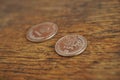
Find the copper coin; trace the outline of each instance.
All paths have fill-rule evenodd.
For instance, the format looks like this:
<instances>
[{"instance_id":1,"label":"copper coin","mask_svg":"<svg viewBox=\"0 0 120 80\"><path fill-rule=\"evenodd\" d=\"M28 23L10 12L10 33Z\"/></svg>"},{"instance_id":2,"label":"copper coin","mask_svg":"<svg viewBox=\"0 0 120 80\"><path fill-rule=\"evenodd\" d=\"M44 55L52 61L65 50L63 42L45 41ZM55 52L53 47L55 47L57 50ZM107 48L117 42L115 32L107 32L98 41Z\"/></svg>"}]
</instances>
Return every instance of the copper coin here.
<instances>
[{"instance_id":1,"label":"copper coin","mask_svg":"<svg viewBox=\"0 0 120 80\"><path fill-rule=\"evenodd\" d=\"M58 40L55 46L55 49L58 54L62 56L72 56L77 55L81 53L86 49L87 45L87 41L83 36L75 34L71 34L73 35L69 35L65 36Z\"/></svg>"},{"instance_id":2,"label":"copper coin","mask_svg":"<svg viewBox=\"0 0 120 80\"><path fill-rule=\"evenodd\" d=\"M29 29L27 33L26 38L30 41L35 42L39 42L47 40L51 38L57 33L58 27L56 24L49 22L44 22L46 23L42 23L34 26Z\"/></svg>"}]
</instances>

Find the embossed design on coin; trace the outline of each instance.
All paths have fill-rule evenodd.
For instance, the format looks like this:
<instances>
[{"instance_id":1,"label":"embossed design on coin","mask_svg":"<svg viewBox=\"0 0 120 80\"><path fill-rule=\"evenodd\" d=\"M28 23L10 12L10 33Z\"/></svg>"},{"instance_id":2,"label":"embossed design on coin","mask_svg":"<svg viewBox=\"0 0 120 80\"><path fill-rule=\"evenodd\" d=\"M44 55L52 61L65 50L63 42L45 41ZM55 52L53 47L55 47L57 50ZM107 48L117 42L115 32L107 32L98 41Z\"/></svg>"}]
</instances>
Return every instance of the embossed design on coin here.
<instances>
[{"instance_id":1,"label":"embossed design on coin","mask_svg":"<svg viewBox=\"0 0 120 80\"><path fill-rule=\"evenodd\" d=\"M55 49L58 54L62 56L72 56L77 55L81 53L86 49L87 45L87 41L83 36L72 34L73 35L69 35L65 36L58 40L55 46Z\"/></svg>"},{"instance_id":2,"label":"embossed design on coin","mask_svg":"<svg viewBox=\"0 0 120 80\"><path fill-rule=\"evenodd\" d=\"M42 23L32 27L28 30L26 38L30 41L35 42L39 42L44 41L53 37L57 32L58 28L56 24L49 22L44 22L46 23Z\"/></svg>"}]
</instances>

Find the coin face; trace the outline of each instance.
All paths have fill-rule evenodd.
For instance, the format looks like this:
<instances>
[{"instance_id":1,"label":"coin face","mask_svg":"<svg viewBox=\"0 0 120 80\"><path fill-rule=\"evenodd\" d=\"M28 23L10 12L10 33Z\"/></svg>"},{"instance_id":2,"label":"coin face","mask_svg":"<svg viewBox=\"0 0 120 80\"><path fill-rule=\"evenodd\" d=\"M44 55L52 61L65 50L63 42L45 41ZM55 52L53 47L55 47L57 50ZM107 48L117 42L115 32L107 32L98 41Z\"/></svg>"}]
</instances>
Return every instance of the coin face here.
<instances>
[{"instance_id":1,"label":"coin face","mask_svg":"<svg viewBox=\"0 0 120 80\"><path fill-rule=\"evenodd\" d=\"M82 36L74 34L70 35L65 36L58 40L55 46L55 49L58 54L62 56L72 56L77 55L81 53L86 49L87 45L87 40Z\"/></svg>"},{"instance_id":2,"label":"coin face","mask_svg":"<svg viewBox=\"0 0 120 80\"><path fill-rule=\"evenodd\" d=\"M39 42L47 40L51 38L57 33L58 27L56 24L49 22L44 22L46 23L42 23L34 26L29 29L27 33L26 38L30 41L35 42Z\"/></svg>"}]
</instances>

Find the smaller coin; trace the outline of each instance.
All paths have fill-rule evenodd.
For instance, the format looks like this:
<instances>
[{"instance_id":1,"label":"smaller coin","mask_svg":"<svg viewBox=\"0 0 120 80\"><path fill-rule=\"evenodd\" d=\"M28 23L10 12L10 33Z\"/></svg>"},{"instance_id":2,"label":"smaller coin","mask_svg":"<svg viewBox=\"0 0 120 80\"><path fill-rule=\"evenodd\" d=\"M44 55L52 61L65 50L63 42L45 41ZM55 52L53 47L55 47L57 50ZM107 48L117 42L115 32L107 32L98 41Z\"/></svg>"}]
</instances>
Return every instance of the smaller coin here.
<instances>
[{"instance_id":1,"label":"smaller coin","mask_svg":"<svg viewBox=\"0 0 120 80\"><path fill-rule=\"evenodd\" d=\"M61 38L56 42L55 49L58 54L62 56L73 56L77 55L81 53L86 49L87 45L87 41L83 36L75 34L71 34L73 35L67 35Z\"/></svg>"},{"instance_id":2,"label":"smaller coin","mask_svg":"<svg viewBox=\"0 0 120 80\"><path fill-rule=\"evenodd\" d=\"M56 24L49 22L46 22L39 24L32 27L28 30L26 37L29 41L35 42L39 42L47 40L51 38L57 33L58 27Z\"/></svg>"}]
</instances>

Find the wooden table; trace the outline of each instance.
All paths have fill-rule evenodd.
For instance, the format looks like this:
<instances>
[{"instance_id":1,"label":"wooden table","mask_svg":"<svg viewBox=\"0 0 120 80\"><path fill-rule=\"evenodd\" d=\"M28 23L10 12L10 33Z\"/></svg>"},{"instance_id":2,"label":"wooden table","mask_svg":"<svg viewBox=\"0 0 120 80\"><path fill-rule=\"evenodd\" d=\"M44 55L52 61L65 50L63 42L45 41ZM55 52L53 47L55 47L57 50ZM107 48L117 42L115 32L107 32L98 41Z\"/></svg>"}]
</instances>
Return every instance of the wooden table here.
<instances>
[{"instance_id":1,"label":"wooden table","mask_svg":"<svg viewBox=\"0 0 120 80\"><path fill-rule=\"evenodd\" d=\"M120 80L120 12L120 0L0 0L0 80ZM88 42L88 46L86 50L80 55L72 57L62 57L56 54L54 47L57 40L62 37L68 34L74 34L72 33L82 35L87 38ZM40 43L33 43L29 41L25 38L27 30L32 26L43 22L53 22L59 25L59 30L57 34L54 38L47 41Z\"/></svg>"}]
</instances>

